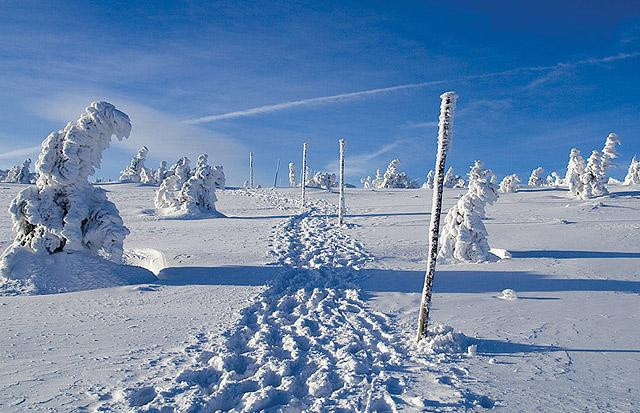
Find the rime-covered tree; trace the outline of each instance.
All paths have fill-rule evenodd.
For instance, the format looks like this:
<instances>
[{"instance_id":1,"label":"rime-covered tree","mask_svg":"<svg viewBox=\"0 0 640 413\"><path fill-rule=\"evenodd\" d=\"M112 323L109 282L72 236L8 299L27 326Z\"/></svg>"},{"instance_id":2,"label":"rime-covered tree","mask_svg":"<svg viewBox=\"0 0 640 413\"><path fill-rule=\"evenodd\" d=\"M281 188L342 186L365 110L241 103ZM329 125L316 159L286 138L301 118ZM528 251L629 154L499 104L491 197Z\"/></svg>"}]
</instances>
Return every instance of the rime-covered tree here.
<instances>
[{"instance_id":1,"label":"rime-covered tree","mask_svg":"<svg viewBox=\"0 0 640 413\"><path fill-rule=\"evenodd\" d=\"M398 159L394 159L389 164L381 180L378 180L378 173L376 180L376 188L380 189L385 188L418 188L418 184L408 176L405 172L399 171L398 166L400 162Z\"/></svg>"},{"instance_id":2,"label":"rime-covered tree","mask_svg":"<svg viewBox=\"0 0 640 413\"><path fill-rule=\"evenodd\" d=\"M497 200L498 195L496 186L490 182L489 170L485 170L481 161L476 161L470 171L468 189L467 193L460 198L455 206L449 210L444 222L444 226L440 240L440 248L438 256L441 261L481 262L492 261L498 258L490 252L486 229L482 220L485 216L485 208L487 203L491 204Z\"/></svg>"},{"instance_id":3,"label":"rime-covered tree","mask_svg":"<svg viewBox=\"0 0 640 413\"><path fill-rule=\"evenodd\" d=\"M131 160L129 165L122 171L119 180L122 182L142 182L142 175L143 173L147 180L148 181L150 174L148 170L147 171L144 164L148 153L148 149L146 146L142 146L137 153L135 157Z\"/></svg>"},{"instance_id":4,"label":"rime-covered tree","mask_svg":"<svg viewBox=\"0 0 640 413\"><path fill-rule=\"evenodd\" d=\"M380 169L378 169L377 168L375 177L371 182L372 188L381 188L383 184L384 178L382 173Z\"/></svg>"},{"instance_id":5,"label":"rime-covered tree","mask_svg":"<svg viewBox=\"0 0 640 413\"><path fill-rule=\"evenodd\" d=\"M600 152L594 150L589 158L588 158L585 170L581 177L581 182L583 186L583 190L579 197L583 199L587 199L608 194L608 191L605 186L602 156Z\"/></svg>"},{"instance_id":6,"label":"rime-covered tree","mask_svg":"<svg viewBox=\"0 0 640 413\"><path fill-rule=\"evenodd\" d=\"M544 182L541 176L544 172L544 168L540 167L538 167L533 170L530 176L528 183L529 186L542 186Z\"/></svg>"},{"instance_id":7,"label":"rime-covered tree","mask_svg":"<svg viewBox=\"0 0 640 413\"><path fill-rule=\"evenodd\" d=\"M167 170L167 162L163 160L162 160L157 170L154 171L153 177L156 184L161 184L167 176L169 172Z\"/></svg>"},{"instance_id":8,"label":"rime-covered tree","mask_svg":"<svg viewBox=\"0 0 640 413\"><path fill-rule=\"evenodd\" d=\"M570 153L569 160L565 177L563 181L565 185L568 185L570 193L578 198L582 198L584 193L584 185L582 181L582 175L584 174L586 167L584 159L577 148L572 148Z\"/></svg>"},{"instance_id":9,"label":"rime-covered tree","mask_svg":"<svg viewBox=\"0 0 640 413\"><path fill-rule=\"evenodd\" d=\"M446 173L444 179L444 187L451 188L453 188L458 182L458 177L456 176L452 167L449 167L449 168Z\"/></svg>"},{"instance_id":10,"label":"rime-covered tree","mask_svg":"<svg viewBox=\"0 0 640 413\"><path fill-rule=\"evenodd\" d=\"M564 183L562 177L555 171L553 171L550 176L551 177L553 182L552 185L553 186L559 187L563 185Z\"/></svg>"},{"instance_id":11,"label":"rime-covered tree","mask_svg":"<svg viewBox=\"0 0 640 413\"><path fill-rule=\"evenodd\" d=\"M607 137L602 152L601 168L602 170L602 181L607 183L607 171L609 167L613 165L613 160L618 157L617 150L617 146L621 144L618 135L614 133L610 133Z\"/></svg>"},{"instance_id":12,"label":"rime-covered tree","mask_svg":"<svg viewBox=\"0 0 640 413\"><path fill-rule=\"evenodd\" d=\"M181 158L174 164L170 168L170 174L178 176L181 182L182 183L187 181L191 175L190 160L187 156Z\"/></svg>"},{"instance_id":13,"label":"rime-covered tree","mask_svg":"<svg viewBox=\"0 0 640 413\"><path fill-rule=\"evenodd\" d=\"M520 180L519 176L517 174L513 174L504 177L499 186L499 192L504 193L512 193L517 191Z\"/></svg>"},{"instance_id":14,"label":"rime-covered tree","mask_svg":"<svg viewBox=\"0 0 640 413\"><path fill-rule=\"evenodd\" d=\"M326 172L319 172L321 171L315 173L310 181L309 180L308 186L322 188L322 189L331 190L331 188L337 186L337 179L335 174L331 174Z\"/></svg>"},{"instance_id":15,"label":"rime-covered tree","mask_svg":"<svg viewBox=\"0 0 640 413\"><path fill-rule=\"evenodd\" d=\"M635 156L634 156L629 166L627 174L624 180L624 185L640 184L640 161L637 160Z\"/></svg>"},{"instance_id":16,"label":"rime-covered tree","mask_svg":"<svg viewBox=\"0 0 640 413\"><path fill-rule=\"evenodd\" d=\"M31 163L31 159L27 159L20 165L16 165L11 168L1 182L14 183L20 183L25 184L32 183L31 174L29 170Z\"/></svg>"},{"instance_id":17,"label":"rime-covered tree","mask_svg":"<svg viewBox=\"0 0 640 413\"><path fill-rule=\"evenodd\" d=\"M44 140L36 166L38 178L35 186L22 190L11 203L10 210L16 238L3 255L1 273L4 278L24 279L34 274L39 276L53 269L44 257L70 254L68 260L76 257L85 266L103 259L120 262L123 252L123 240L129 233L123 222L115 205L107 199L106 191L91 184L88 179L100 165L102 153L109 145L113 135L120 140L129 136L131 128L129 117L107 102L93 102L76 122L71 122L62 130L52 133ZM79 277L86 276L87 268L74 266L66 269Z\"/></svg>"},{"instance_id":18,"label":"rime-covered tree","mask_svg":"<svg viewBox=\"0 0 640 413\"><path fill-rule=\"evenodd\" d=\"M373 189L371 176L367 176L366 178L361 178L360 181L362 185L362 188L367 189Z\"/></svg>"},{"instance_id":19,"label":"rime-covered tree","mask_svg":"<svg viewBox=\"0 0 640 413\"><path fill-rule=\"evenodd\" d=\"M296 178L296 173L295 164L292 162L290 162L289 165L289 181L290 187L296 187L297 183Z\"/></svg>"},{"instance_id":20,"label":"rime-covered tree","mask_svg":"<svg viewBox=\"0 0 640 413\"><path fill-rule=\"evenodd\" d=\"M422 188L429 189L433 189L434 185L434 172L435 171L431 170L427 173L426 179L422 187Z\"/></svg>"}]
</instances>

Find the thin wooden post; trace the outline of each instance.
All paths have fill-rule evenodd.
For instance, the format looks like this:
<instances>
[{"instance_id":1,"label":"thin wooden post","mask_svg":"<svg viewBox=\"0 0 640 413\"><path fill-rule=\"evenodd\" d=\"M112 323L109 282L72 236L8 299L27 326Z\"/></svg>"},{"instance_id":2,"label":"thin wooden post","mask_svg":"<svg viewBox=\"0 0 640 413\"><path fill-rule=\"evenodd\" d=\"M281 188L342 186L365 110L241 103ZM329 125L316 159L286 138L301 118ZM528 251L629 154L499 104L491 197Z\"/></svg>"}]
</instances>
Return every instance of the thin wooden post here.
<instances>
[{"instance_id":1,"label":"thin wooden post","mask_svg":"<svg viewBox=\"0 0 640 413\"><path fill-rule=\"evenodd\" d=\"M340 161L339 182L339 200L338 219L340 227L344 224L345 202L345 196L344 192L345 188L344 178L344 174L345 158L344 160L345 152L345 140L340 138L339 142L340 154L339 163Z\"/></svg>"},{"instance_id":2,"label":"thin wooden post","mask_svg":"<svg viewBox=\"0 0 640 413\"><path fill-rule=\"evenodd\" d=\"M307 178L306 174L307 164L307 151L308 147L307 143L304 143L303 146L302 168L301 177L301 207L304 208L306 199L306 182Z\"/></svg>"},{"instance_id":3,"label":"thin wooden post","mask_svg":"<svg viewBox=\"0 0 640 413\"><path fill-rule=\"evenodd\" d=\"M452 137L452 133L453 119L457 97L456 92L447 92L441 95L441 103L439 121L438 146L435 170L435 178L433 194L430 226L429 235L429 246L427 267L422 295L419 312L417 338L418 342L427 335L427 328L431 303L433 281L435 273L436 262L438 249L439 226L442 207L442 198L446 159L447 151L450 145Z\"/></svg>"},{"instance_id":4,"label":"thin wooden post","mask_svg":"<svg viewBox=\"0 0 640 413\"><path fill-rule=\"evenodd\" d=\"M253 154L251 151L249 154L249 188L254 188L254 159Z\"/></svg>"}]
</instances>

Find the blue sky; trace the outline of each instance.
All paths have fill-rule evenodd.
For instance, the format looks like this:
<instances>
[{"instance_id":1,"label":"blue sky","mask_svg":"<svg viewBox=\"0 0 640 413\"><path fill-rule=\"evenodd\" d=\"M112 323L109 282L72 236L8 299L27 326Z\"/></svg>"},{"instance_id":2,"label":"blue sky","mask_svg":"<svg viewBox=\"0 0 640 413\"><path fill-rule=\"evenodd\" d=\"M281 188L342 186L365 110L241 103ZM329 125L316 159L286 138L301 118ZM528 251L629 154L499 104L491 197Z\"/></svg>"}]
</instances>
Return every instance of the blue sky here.
<instances>
[{"instance_id":1,"label":"blue sky","mask_svg":"<svg viewBox=\"0 0 640 413\"><path fill-rule=\"evenodd\" d=\"M207 152L213 164L223 164L230 183L239 184L246 179L248 151L256 153L257 183L272 184L276 161L300 163L302 141L310 143L309 162L313 170L335 169L339 137L347 139L347 176L352 183L399 157L403 169L421 181L434 162L439 96L445 90L455 90L460 96L449 163L462 175L474 159L481 159L500 176L514 172L526 177L535 166L564 172L570 148L576 146L586 155L602 147L607 133L617 131L623 144L613 176L622 177L632 156L640 151L640 6L615 0L604 2L561 1L511 2L484 1L358 2L341 1L257 2L2 1L0 9L0 142L0 167L7 168L28 156L36 157L41 140L78 116L89 102L100 99L109 101L130 115L134 127L130 140L116 143L105 153L100 177L116 177L142 143L150 147L150 167L165 159L171 164L181 156Z\"/></svg>"}]
</instances>

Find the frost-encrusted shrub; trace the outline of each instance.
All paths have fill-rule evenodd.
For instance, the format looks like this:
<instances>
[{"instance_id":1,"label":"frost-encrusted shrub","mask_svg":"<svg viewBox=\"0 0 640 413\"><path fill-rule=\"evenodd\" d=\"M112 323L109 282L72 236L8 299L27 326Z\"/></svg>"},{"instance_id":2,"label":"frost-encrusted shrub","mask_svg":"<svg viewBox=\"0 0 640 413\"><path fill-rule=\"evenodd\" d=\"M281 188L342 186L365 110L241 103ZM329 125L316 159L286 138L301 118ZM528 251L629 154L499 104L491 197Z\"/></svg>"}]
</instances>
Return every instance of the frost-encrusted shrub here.
<instances>
[{"instance_id":1,"label":"frost-encrusted shrub","mask_svg":"<svg viewBox=\"0 0 640 413\"><path fill-rule=\"evenodd\" d=\"M292 162L290 162L289 165L289 183L290 187L296 187L297 183L296 176L295 164Z\"/></svg>"},{"instance_id":2,"label":"frost-encrusted shrub","mask_svg":"<svg viewBox=\"0 0 640 413\"><path fill-rule=\"evenodd\" d=\"M152 178L152 173L146 168L144 164L146 160L148 152L148 148L146 146L142 146L134 158L130 162L129 166L122 170L119 180L120 182L149 183Z\"/></svg>"},{"instance_id":3,"label":"frost-encrusted shrub","mask_svg":"<svg viewBox=\"0 0 640 413\"><path fill-rule=\"evenodd\" d=\"M554 186L558 187L563 185L564 183L562 177L555 171L553 171L549 177L547 179L548 182L550 182L550 186Z\"/></svg>"},{"instance_id":4,"label":"frost-encrusted shrub","mask_svg":"<svg viewBox=\"0 0 640 413\"><path fill-rule=\"evenodd\" d=\"M337 179L335 174L331 174L326 172L316 172L312 179L308 181L307 186L316 187L324 189L329 190L333 187L337 187Z\"/></svg>"},{"instance_id":5,"label":"frost-encrusted shrub","mask_svg":"<svg viewBox=\"0 0 640 413\"><path fill-rule=\"evenodd\" d=\"M367 178L361 178L360 183L361 181L362 187L362 188L367 189L371 189L373 188L372 184L372 180L370 176L365 177Z\"/></svg>"},{"instance_id":6,"label":"frost-encrusted shrub","mask_svg":"<svg viewBox=\"0 0 640 413\"><path fill-rule=\"evenodd\" d=\"M640 184L640 161L637 160L635 156L634 156L629 166L627 174L624 180L624 185Z\"/></svg>"},{"instance_id":7,"label":"frost-encrusted shrub","mask_svg":"<svg viewBox=\"0 0 640 413\"><path fill-rule=\"evenodd\" d=\"M544 168L540 167L538 167L533 170L529 178L528 185L531 186L542 186L544 182L541 177L544 171Z\"/></svg>"},{"instance_id":8,"label":"frost-encrusted shrub","mask_svg":"<svg viewBox=\"0 0 640 413\"><path fill-rule=\"evenodd\" d=\"M100 164L102 153L109 145L114 134L120 140L129 136L131 128L129 117L107 102L93 102L76 122L71 122L62 130L51 134L44 140L40 154L35 166L38 176L36 185L22 190L9 206L16 238L3 254L0 273L3 277L25 281L42 278L55 271L69 278L70 285L64 285L60 288L78 289L78 278L104 277L119 278L113 282L122 283L123 279L110 272L109 261L120 262L123 254L123 240L129 233L123 222L115 205L107 199L106 191L90 184L88 178ZM45 285L55 285L54 277L45 281ZM90 263L95 264L100 268L82 268ZM91 285L100 285L100 281L93 280ZM74 265L64 263L72 260ZM54 261L58 266L51 266Z\"/></svg>"},{"instance_id":9,"label":"frost-encrusted shrub","mask_svg":"<svg viewBox=\"0 0 640 413\"><path fill-rule=\"evenodd\" d=\"M582 191L578 196L582 199L587 199L608 194L608 190L606 189L604 180L603 160L600 152L594 150L589 158L588 158L585 170L581 177L581 182L583 186Z\"/></svg>"},{"instance_id":10,"label":"frost-encrusted shrub","mask_svg":"<svg viewBox=\"0 0 640 413\"><path fill-rule=\"evenodd\" d=\"M188 157L181 157L175 164L170 167L170 175L175 175L179 177L181 181L186 181L191 175L190 161Z\"/></svg>"},{"instance_id":11,"label":"frost-encrusted shrub","mask_svg":"<svg viewBox=\"0 0 640 413\"><path fill-rule=\"evenodd\" d=\"M33 176L29 170L31 163L31 159L26 159L22 165L16 165L11 168L6 174L2 180L2 182L11 183L18 183L27 184L32 183Z\"/></svg>"},{"instance_id":12,"label":"frost-encrusted shrub","mask_svg":"<svg viewBox=\"0 0 640 413\"><path fill-rule=\"evenodd\" d=\"M499 186L499 192L504 193L512 193L517 191L520 180L519 176L517 174L513 174L504 177Z\"/></svg>"},{"instance_id":13,"label":"frost-encrusted shrub","mask_svg":"<svg viewBox=\"0 0 640 413\"><path fill-rule=\"evenodd\" d=\"M427 189L433 189L434 187L434 172L435 171L431 170L427 173L426 179L422 187L422 188Z\"/></svg>"},{"instance_id":14,"label":"frost-encrusted shrub","mask_svg":"<svg viewBox=\"0 0 640 413\"><path fill-rule=\"evenodd\" d=\"M621 144L620 140L617 134L611 132L607 137L604 146L602 150L602 157L601 166L603 175L602 180L603 182L607 182L607 169L613 164L613 160L618 157L617 150L617 146Z\"/></svg>"},{"instance_id":15,"label":"frost-encrusted shrub","mask_svg":"<svg viewBox=\"0 0 640 413\"><path fill-rule=\"evenodd\" d=\"M383 176L383 180L379 184L378 188L418 188L418 184L413 180L404 172L399 171L398 166L400 162L398 159L393 159L389 164Z\"/></svg>"},{"instance_id":16,"label":"frost-encrusted shrub","mask_svg":"<svg viewBox=\"0 0 640 413\"><path fill-rule=\"evenodd\" d=\"M216 215L215 203L217 199L215 192L217 186L224 188L225 182L224 174L221 167L212 168L208 163L208 156L204 154L199 156L193 174L190 174L188 158L184 157L174 165L173 169L175 173L166 177L161 184L156 194L155 205L164 215L180 215L184 216L205 214ZM185 171L189 171L188 176Z\"/></svg>"},{"instance_id":17,"label":"frost-encrusted shrub","mask_svg":"<svg viewBox=\"0 0 640 413\"><path fill-rule=\"evenodd\" d=\"M162 160L157 170L154 171L153 176L154 180L156 184L161 184L164 179L168 176L167 163L166 161Z\"/></svg>"},{"instance_id":18,"label":"frost-encrusted shrub","mask_svg":"<svg viewBox=\"0 0 640 413\"><path fill-rule=\"evenodd\" d=\"M460 198L455 206L448 211L440 240L440 246L438 257L441 261L483 262L497 260L496 256L490 252L486 229L482 220L485 216L485 208L487 203L491 204L497 200L497 187L490 182L490 172L483 167L482 161L476 161L470 171L468 189L467 193Z\"/></svg>"},{"instance_id":19,"label":"frost-encrusted shrub","mask_svg":"<svg viewBox=\"0 0 640 413\"><path fill-rule=\"evenodd\" d=\"M444 184L443 182L444 187L448 188L452 188L458 184L459 178L457 175L456 176L452 167L450 167L447 171L444 178Z\"/></svg>"}]
</instances>

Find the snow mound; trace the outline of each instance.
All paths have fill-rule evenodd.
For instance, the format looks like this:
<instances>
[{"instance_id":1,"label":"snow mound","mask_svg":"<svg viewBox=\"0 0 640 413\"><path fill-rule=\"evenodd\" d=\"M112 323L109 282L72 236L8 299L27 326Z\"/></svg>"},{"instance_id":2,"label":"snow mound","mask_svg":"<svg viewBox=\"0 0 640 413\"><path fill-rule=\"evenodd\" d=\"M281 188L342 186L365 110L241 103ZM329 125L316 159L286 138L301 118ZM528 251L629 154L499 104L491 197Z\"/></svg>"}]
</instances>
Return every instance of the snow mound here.
<instances>
[{"instance_id":1,"label":"snow mound","mask_svg":"<svg viewBox=\"0 0 640 413\"><path fill-rule=\"evenodd\" d=\"M437 323L433 323L428 326L427 337L421 340L415 346L416 352L424 354L449 354L466 353L473 340L462 333L447 325Z\"/></svg>"},{"instance_id":2,"label":"snow mound","mask_svg":"<svg viewBox=\"0 0 640 413\"><path fill-rule=\"evenodd\" d=\"M29 295L50 294L85 290L135 284L148 283L158 281L153 273L141 267L119 264L82 251L74 252L64 252L48 255L37 255L25 250L16 250L17 265L12 268L12 279L0 278L0 295Z\"/></svg>"},{"instance_id":3,"label":"snow mound","mask_svg":"<svg viewBox=\"0 0 640 413\"><path fill-rule=\"evenodd\" d=\"M511 301L516 300L518 299L517 292L512 289L505 289L496 297L505 300Z\"/></svg>"}]
</instances>

